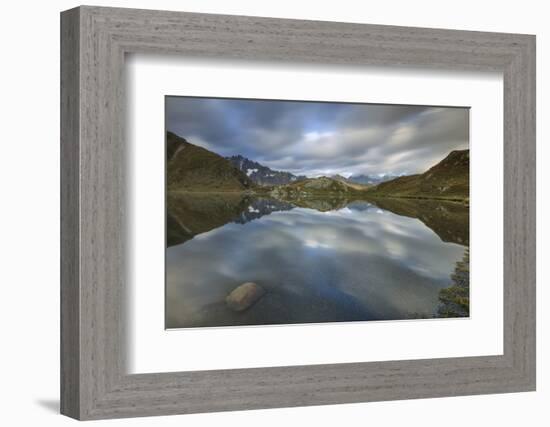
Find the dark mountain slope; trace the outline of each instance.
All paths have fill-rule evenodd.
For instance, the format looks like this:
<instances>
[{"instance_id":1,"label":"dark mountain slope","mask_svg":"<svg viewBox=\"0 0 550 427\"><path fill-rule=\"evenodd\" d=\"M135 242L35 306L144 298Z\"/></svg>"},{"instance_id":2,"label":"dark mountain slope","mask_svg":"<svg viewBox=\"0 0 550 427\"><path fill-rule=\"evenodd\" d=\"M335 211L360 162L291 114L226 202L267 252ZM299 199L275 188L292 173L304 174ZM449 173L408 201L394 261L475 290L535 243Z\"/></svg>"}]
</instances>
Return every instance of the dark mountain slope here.
<instances>
[{"instance_id":1,"label":"dark mountain slope","mask_svg":"<svg viewBox=\"0 0 550 427\"><path fill-rule=\"evenodd\" d=\"M201 191L205 192L228 191L243 191L256 186L244 173L237 169L226 159L210 151L192 144L171 132L167 132L166 152L167 156L167 191Z\"/></svg>"},{"instance_id":2,"label":"dark mountain slope","mask_svg":"<svg viewBox=\"0 0 550 427\"><path fill-rule=\"evenodd\" d=\"M466 201L469 200L469 150L457 150L451 152L447 157L424 173L415 175L405 176L381 183L370 190L370 194L384 196L397 197L439 198L443 199L460 200Z\"/></svg>"}]
</instances>

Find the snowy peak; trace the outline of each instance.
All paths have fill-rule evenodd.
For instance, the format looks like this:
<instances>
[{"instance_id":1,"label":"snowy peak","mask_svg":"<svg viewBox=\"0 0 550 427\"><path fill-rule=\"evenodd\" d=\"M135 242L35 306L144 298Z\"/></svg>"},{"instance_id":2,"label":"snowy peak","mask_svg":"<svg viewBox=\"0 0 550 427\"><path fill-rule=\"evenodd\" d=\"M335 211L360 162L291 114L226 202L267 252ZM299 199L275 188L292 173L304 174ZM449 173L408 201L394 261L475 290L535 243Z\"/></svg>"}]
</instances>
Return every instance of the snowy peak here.
<instances>
[{"instance_id":1,"label":"snowy peak","mask_svg":"<svg viewBox=\"0 0 550 427\"><path fill-rule=\"evenodd\" d=\"M255 183L263 186L284 185L306 178L302 176L296 176L288 172L279 171L273 170L270 168L240 155L229 157L225 158L230 161L234 166L248 176Z\"/></svg>"}]
</instances>

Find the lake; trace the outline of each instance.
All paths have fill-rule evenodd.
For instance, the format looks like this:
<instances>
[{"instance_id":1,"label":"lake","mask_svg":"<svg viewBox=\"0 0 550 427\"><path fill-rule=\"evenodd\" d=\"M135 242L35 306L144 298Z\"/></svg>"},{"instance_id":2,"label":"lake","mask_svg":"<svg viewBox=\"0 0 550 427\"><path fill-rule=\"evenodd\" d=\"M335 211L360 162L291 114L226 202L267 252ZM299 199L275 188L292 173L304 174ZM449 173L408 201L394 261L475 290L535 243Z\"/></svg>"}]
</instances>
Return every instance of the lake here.
<instances>
[{"instance_id":1,"label":"lake","mask_svg":"<svg viewBox=\"0 0 550 427\"><path fill-rule=\"evenodd\" d=\"M396 199L361 200L329 199L307 199L286 201L241 194L188 194L168 194L167 205L166 297L166 328L177 328L385 320L469 316L469 222L468 206L457 203L428 200ZM226 297L244 282L254 282L264 290L263 295L244 311L235 311L226 304Z\"/></svg>"}]
</instances>

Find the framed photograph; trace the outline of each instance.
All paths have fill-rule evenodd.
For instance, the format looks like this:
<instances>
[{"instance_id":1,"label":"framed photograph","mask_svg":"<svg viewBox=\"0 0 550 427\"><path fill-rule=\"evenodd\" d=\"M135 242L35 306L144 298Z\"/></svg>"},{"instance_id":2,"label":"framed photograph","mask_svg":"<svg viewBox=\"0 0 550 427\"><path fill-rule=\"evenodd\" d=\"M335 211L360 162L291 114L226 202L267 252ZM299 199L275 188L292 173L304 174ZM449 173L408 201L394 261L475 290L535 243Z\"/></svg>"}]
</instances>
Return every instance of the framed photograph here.
<instances>
[{"instance_id":1,"label":"framed photograph","mask_svg":"<svg viewBox=\"0 0 550 427\"><path fill-rule=\"evenodd\" d=\"M246 99L166 97L166 191L167 195L165 325L167 329L206 327L469 317L469 108Z\"/></svg>"},{"instance_id":2,"label":"framed photograph","mask_svg":"<svg viewBox=\"0 0 550 427\"><path fill-rule=\"evenodd\" d=\"M527 391L535 390L535 36L477 32L81 6L61 13L61 161L62 165L61 412L81 420Z\"/></svg>"}]
</instances>

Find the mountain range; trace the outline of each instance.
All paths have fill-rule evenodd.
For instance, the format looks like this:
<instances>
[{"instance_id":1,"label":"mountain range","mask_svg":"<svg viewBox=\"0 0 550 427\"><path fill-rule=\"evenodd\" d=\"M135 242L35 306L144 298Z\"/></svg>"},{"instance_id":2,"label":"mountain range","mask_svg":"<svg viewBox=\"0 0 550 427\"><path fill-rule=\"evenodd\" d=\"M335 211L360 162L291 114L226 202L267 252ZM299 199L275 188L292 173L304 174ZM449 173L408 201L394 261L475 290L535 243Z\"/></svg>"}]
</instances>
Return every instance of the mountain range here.
<instances>
[{"instance_id":1,"label":"mountain range","mask_svg":"<svg viewBox=\"0 0 550 427\"><path fill-rule=\"evenodd\" d=\"M469 150L457 150L450 153L442 160L424 173L405 176L393 177L389 175L379 176L359 175L346 178L340 175L326 176L312 178L294 175L288 172L274 170L242 156L223 157L206 149L189 143L186 139L168 131L166 144L167 166L167 190L183 192L248 192L267 195L282 200L323 196L368 199L383 197L442 199L469 202Z\"/></svg>"},{"instance_id":2,"label":"mountain range","mask_svg":"<svg viewBox=\"0 0 550 427\"><path fill-rule=\"evenodd\" d=\"M233 165L235 167L244 173L254 182L259 185L266 186L272 186L290 184L288 183L307 178L304 176L297 176L292 173L274 170L268 167L237 154L236 156L226 157Z\"/></svg>"}]
</instances>

